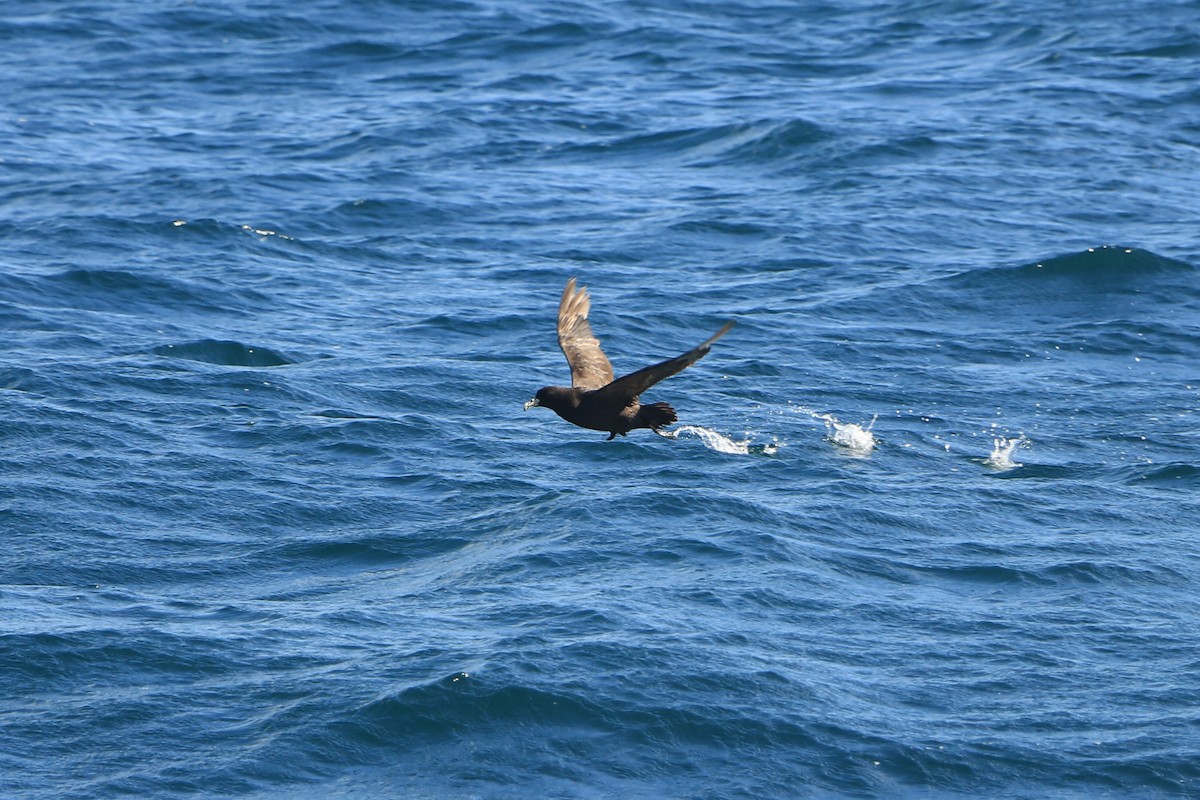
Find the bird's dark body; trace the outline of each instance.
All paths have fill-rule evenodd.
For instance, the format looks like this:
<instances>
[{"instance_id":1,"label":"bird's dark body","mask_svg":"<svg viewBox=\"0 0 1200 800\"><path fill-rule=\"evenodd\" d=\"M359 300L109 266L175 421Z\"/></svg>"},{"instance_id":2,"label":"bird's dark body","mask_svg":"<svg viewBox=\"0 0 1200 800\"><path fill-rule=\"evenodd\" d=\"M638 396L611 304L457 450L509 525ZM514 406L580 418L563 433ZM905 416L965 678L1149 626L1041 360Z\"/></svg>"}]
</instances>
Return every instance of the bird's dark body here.
<instances>
[{"instance_id":1,"label":"bird's dark body","mask_svg":"<svg viewBox=\"0 0 1200 800\"><path fill-rule=\"evenodd\" d=\"M610 439L638 428L657 429L675 422L678 418L673 408L667 403L642 404L636 397L626 401L621 397L609 397L597 391L589 391L576 388L546 387L537 392L538 405L549 408L565 420L581 427L610 433Z\"/></svg>"},{"instance_id":2,"label":"bird's dark body","mask_svg":"<svg viewBox=\"0 0 1200 800\"><path fill-rule=\"evenodd\" d=\"M558 321L558 340L572 370L572 387L547 386L541 389L524 407L546 406L567 421L584 428L608 432L610 440L637 428L647 428L655 431L678 420L674 409L666 403L641 404L639 395L649 387L691 365L708 353L712 344L733 326L731 321L702 344L679 356L614 379L611 366L593 333L587 319L590 308L590 300L585 289L576 290L574 277L568 281L560 302Z\"/></svg>"}]
</instances>

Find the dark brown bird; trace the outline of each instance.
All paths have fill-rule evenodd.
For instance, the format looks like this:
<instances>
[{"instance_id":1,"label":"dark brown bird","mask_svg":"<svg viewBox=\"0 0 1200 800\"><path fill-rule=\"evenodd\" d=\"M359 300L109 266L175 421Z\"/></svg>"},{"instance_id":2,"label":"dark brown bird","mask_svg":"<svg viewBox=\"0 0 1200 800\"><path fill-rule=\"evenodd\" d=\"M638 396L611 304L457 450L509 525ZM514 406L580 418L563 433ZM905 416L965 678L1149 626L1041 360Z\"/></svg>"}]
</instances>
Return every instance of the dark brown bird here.
<instances>
[{"instance_id":1,"label":"dark brown bird","mask_svg":"<svg viewBox=\"0 0 1200 800\"><path fill-rule=\"evenodd\" d=\"M648 428L662 436L661 428L677 421L677 414L668 403L641 404L638 398L643 391L693 364L709 352L711 344L728 332L734 323L729 321L714 335L698 346L679 356L631 373L614 380L612 368L587 320L591 302L586 287L576 290L576 278L571 278L567 283L560 302L557 326L558 341L571 369L572 383L571 388L552 386L543 387L524 406L525 410L538 406L548 407L569 422L585 428L609 432L608 440L638 428Z\"/></svg>"}]
</instances>

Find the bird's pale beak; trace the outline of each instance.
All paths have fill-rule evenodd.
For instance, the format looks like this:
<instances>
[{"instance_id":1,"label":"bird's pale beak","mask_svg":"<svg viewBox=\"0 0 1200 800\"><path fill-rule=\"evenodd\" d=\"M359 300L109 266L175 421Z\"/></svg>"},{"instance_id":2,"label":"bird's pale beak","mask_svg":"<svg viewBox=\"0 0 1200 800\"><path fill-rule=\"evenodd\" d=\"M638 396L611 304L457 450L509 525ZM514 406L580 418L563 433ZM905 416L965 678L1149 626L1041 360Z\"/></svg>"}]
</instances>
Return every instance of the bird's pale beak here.
<instances>
[{"instance_id":1,"label":"bird's pale beak","mask_svg":"<svg viewBox=\"0 0 1200 800\"><path fill-rule=\"evenodd\" d=\"M534 407L540 406L539 400L535 397L524 403L523 409L527 411Z\"/></svg>"}]
</instances>

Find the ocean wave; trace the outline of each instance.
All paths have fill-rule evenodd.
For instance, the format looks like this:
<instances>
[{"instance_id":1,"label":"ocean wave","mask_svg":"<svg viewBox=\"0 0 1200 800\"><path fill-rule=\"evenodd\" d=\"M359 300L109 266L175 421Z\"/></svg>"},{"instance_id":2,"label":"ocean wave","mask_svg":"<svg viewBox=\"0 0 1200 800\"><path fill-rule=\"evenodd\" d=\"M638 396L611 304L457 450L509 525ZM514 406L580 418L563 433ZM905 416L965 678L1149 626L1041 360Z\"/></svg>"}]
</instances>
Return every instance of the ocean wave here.
<instances>
[{"instance_id":1,"label":"ocean wave","mask_svg":"<svg viewBox=\"0 0 1200 800\"><path fill-rule=\"evenodd\" d=\"M1125 468L1126 481L1133 485L1147 484L1166 489L1194 490L1200 487L1200 465L1184 462L1158 464Z\"/></svg>"},{"instance_id":2,"label":"ocean wave","mask_svg":"<svg viewBox=\"0 0 1200 800\"><path fill-rule=\"evenodd\" d=\"M1187 262L1132 248L1100 247L1039 262L957 271L906 285L868 286L844 289L818 307L842 314L868 314L888 317L937 330L971 316L980 320L980 332L1017 330L1025 336L1036 336L1043 330L1080 323L1111 324L1114 312L1129 320L1132 329L1163 324L1162 307L1185 308L1200 301L1200 292L1191 284L1195 268ZM1144 304L1160 310L1144 322L1130 319ZM946 342L948 346L971 346L970 340Z\"/></svg>"},{"instance_id":3,"label":"ocean wave","mask_svg":"<svg viewBox=\"0 0 1200 800\"><path fill-rule=\"evenodd\" d=\"M978 292L1015 290L1022 287L1035 294L1028 299L1032 304L1069 293L1073 295L1092 295L1112 291L1152 289L1159 281L1194 273L1196 268L1187 262L1139 249L1106 245L1026 264L971 270L950 275L935 281L960 290Z\"/></svg>"},{"instance_id":4,"label":"ocean wave","mask_svg":"<svg viewBox=\"0 0 1200 800\"><path fill-rule=\"evenodd\" d=\"M247 345L240 342L207 339L178 344L166 344L155 347L149 352L161 356L228 366L259 367L271 367L286 366L297 362L270 348Z\"/></svg>"},{"instance_id":5,"label":"ocean wave","mask_svg":"<svg viewBox=\"0 0 1200 800\"><path fill-rule=\"evenodd\" d=\"M741 164L782 164L805 153L812 147L830 138L830 133L807 119L783 121L765 120L753 123L728 124L660 131L582 145L574 145L561 152L581 155L601 152L609 155L642 158L659 156L703 167L730 166Z\"/></svg>"}]
</instances>

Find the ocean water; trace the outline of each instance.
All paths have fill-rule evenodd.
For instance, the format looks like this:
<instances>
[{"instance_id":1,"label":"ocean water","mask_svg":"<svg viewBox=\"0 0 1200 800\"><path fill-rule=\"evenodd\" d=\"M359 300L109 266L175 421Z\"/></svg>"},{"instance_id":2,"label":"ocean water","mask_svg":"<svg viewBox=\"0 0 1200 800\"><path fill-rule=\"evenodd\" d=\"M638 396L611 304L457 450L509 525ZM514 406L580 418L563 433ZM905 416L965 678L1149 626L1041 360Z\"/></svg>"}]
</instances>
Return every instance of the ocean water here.
<instances>
[{"instance_id":1,"label":"ocean water","mask_svg":"<svg viewBox=\"0 0 1200 800\"><path fill-rule=\"evenodd\" d=\"M0 4L0 544L0 796L7 798L1166 798L1200 794L1200 1L867 0L474 0L30 2ZM592 322L619 374L686 351L732 318L738 324L703 361L645 394L680 412L674 441L641 430L615 442L522 404L540 386L569 380L553 334L558 295L571 275L592 288Z\"/></svg>"}]
</instances>

